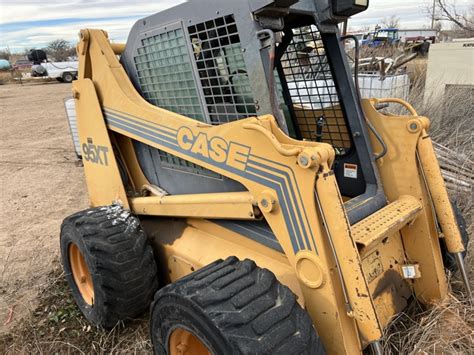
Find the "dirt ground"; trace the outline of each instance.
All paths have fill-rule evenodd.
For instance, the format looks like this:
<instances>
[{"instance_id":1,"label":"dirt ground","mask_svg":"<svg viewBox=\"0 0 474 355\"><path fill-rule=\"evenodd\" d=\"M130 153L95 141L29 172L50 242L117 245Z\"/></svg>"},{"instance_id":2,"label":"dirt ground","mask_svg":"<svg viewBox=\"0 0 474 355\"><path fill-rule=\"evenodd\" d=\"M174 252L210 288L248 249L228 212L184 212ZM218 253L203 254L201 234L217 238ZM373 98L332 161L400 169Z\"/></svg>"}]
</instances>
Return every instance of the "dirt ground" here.
<instances>
[{"instance_id":1,"label":"dirt ground","mask_svg":"<svg viewBox=\"0 0 474 355\"><path fill-rule=\"evenodd\" d=\"M84 182L83 171L76 158L63 104L63 98L70 96L71 85L57 82L43 84L20 84L0 85L0 197L0 335L7 332L20 321L22 317L37 306L37 293L46 282L54 261L59 256L59 228L64 217L76 211L87 207L86 187Z\"/></svg>"}]
</instances>

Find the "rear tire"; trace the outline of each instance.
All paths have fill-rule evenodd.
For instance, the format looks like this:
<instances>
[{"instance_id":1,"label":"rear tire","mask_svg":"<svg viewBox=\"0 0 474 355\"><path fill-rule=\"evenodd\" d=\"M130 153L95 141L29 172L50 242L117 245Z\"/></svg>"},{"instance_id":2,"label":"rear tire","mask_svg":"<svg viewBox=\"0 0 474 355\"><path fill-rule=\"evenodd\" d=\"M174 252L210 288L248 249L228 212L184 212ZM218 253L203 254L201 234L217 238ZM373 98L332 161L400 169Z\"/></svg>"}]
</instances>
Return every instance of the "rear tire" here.
<instances>
[{"instance_id":1,"label":"rear tire","mask_svg":"<svg viewBox=\"0 0 474 355\"><path fill-rule=\"evenodd\" d=\"M113 328L118 322L138 316L148 308L154 293L158 287L157 270L152 250L137 218L117 205L107 207L93 208L71 215L62 222L60 239L62 260L66 278L78 306L86 318L93 324L106 328Z\"/></svg>"},{"instance_id":2,"label":"rear tire","mask_svg":"<svg viewBox=\"0 0 474 355\"><path fill-rule=\"evenodd\" d=\"M291 290L277 281L273 273L268 270L257 267L252 260L239 261L236 257L229 257L225 261L219 260L165 287L156 293L151 309L151 333L155 354L198 354L202 353L225 354L325 354L323 346L306 311L301 308Z\"/></svg>"}]
</instances>

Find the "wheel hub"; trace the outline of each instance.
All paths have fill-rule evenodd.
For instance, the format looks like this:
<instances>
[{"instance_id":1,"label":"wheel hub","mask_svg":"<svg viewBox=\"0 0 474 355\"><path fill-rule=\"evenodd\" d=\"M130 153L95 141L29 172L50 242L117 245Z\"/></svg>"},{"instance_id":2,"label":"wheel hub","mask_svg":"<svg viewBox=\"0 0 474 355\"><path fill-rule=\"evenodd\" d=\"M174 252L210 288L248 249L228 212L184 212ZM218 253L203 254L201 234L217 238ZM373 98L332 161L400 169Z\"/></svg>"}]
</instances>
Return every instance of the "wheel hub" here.
<instances>
[{"instance_id":1,"label":"wheel hub","mask_svg":"<svg viewBox=\"0 0 474 355\"><path fill-rule=\"evenodd\" d=\"M93 305L94 301L94 291L92 279L89 269L86 263L85 259L80 250L76 244L69 244L69 255L70 265L73 277L77 287L81 295L85 302L89 305Z\"/></svg>"},{"instance_id":2,"label":"wheel hub","mask_svg":"<svg viewBox=\"0 0 474 355\"><path fill-rule=\"evenodd\" d=\"M170 355L210 355L211 353L201 340L196 336L190 332L182 328L176 328L171 334L169 341L169 349Z\"/></svg>"}]
</instances>

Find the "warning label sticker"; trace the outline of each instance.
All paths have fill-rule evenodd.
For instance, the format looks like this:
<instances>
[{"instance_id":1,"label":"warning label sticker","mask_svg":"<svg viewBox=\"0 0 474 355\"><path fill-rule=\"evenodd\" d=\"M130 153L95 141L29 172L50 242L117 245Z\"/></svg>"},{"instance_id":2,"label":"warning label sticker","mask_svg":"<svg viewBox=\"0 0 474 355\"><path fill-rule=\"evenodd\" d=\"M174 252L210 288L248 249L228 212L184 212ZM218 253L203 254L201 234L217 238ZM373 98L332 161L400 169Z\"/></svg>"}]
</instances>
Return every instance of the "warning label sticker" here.
<instances>
[{"instance_id":1,"label":"warning label sticker","mask_svg":"<svg viewBox=\"0 0 474 355\"><path fill-rule=\"evenodd\" d=\"M344 177L349 178L357 179L358 173L358 166L355 164L351 164L345 163L344 166Z\"/></svg>"}]
</instances>

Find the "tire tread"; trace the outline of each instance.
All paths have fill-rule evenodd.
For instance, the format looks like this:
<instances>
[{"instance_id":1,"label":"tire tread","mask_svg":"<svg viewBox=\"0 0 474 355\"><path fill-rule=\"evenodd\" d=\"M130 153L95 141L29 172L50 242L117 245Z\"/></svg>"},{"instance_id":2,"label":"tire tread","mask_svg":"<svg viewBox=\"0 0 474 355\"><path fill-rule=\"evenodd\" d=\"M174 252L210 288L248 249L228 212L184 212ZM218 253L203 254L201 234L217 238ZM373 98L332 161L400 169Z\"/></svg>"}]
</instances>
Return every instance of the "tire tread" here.
<instances>
[{"instance_id":1,"label":"tire tread","mask_svg":"<svg viewBox=\"0 0 474 355\"><path fill-rule=\"evenodd\" d=\"M88 265L93 276L94 286L94 292L103 299L103 304L95 311L100 314L92 321L105 328L111 328L121 321L138 316L148 308L153 295L158 287L157 270L152 250L137 218L118 206L108 206L88 209L74 214L64 219L61 229L70 228L75 230L84 243L89 259L92 265Z\"/></svg>"},{"instance_id":2,"label":"tire tread","mask_svg":"<svg viewBox=\"0 0 474 355\"><path fill-rule=\"evenodd\" d=\"M300 354L325 354L323 346L313 327L312 321L307 313L296 301L296 297L289 288L281 284L269 270L260 268L251 260L240 261L234 257L230 257L225 260L219 260L163 288L156 293L152 307L152 316L154 307L163 300L184 298L192 301L199 311L211 320L222 336L229 342L236 353L243 354L281 354L285 353Z\"/></svg>"}]
</instances>

